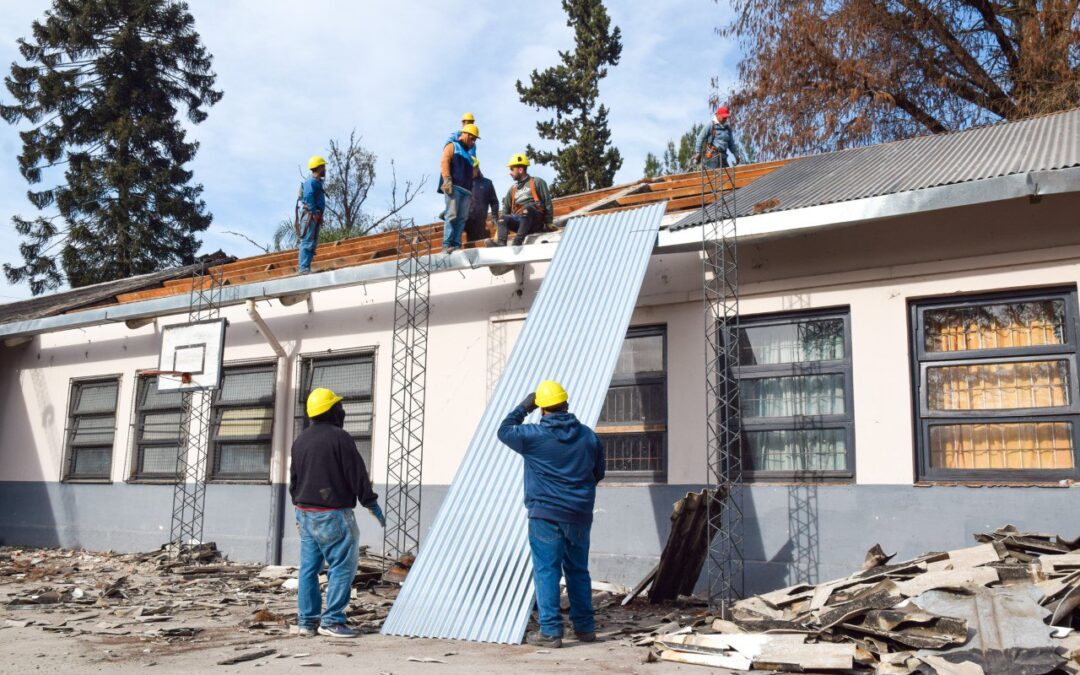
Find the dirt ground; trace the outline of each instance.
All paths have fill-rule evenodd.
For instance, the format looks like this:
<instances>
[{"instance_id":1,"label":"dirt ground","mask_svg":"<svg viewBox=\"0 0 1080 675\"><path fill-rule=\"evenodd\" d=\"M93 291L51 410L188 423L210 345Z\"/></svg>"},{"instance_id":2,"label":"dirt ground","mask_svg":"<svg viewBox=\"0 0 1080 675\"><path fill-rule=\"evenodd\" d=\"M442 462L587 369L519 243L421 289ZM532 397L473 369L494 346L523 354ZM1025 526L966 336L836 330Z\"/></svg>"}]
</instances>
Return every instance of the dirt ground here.
<instances>
[{"instance_id":1,"label":"dirt ground","mask_svg":"<svg viewBox=\"0 0 1080 675\"><path fill-rule=\"evenodd\" d=\"M304 638L291 633L295 615L295 593L282 586L286 576L269 574L259 566L224 566L221 574L191 573L194 568L163 569L161 556L96 554L83 551L16 549L0 548L0 673L106 672L221 673L257 672L266 673L305 672L306 668L342 669L366 673L553 673L557 672L620 673L723 672L713 669L667 663L641 663L649 649L632 646L633 634L662 621L668 609L658 611L643 604L622 608L599 594L598 643L584 644L568 639L562 649L542 649L525 645L503 645L383 636L376 632L392 601L393 587L358 588L349 612L351 625L366 632L356 639ZM273 650L258 658L233 665L218 665L229 658Z\"/></svg>"}]
</instances>

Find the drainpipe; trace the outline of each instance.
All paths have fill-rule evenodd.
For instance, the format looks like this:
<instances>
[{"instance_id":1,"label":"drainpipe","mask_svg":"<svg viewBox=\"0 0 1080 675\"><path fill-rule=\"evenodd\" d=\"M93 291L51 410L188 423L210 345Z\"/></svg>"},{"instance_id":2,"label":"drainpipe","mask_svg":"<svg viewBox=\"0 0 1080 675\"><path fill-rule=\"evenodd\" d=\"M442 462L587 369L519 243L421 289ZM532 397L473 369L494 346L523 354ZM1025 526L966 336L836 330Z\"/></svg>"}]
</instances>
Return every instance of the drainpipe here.
<instances>
[{"instance_id":1,"label":"drainpipe","mask_svg":"<svg viewBox=\"0 0 1080 675\"><path fill-rule=\"evenodd\" d=\"M271 476L270 492L271 512L270 535L268 544L267 557L269 564L280 565L282 558L282 546L284 529L285 509L286 471L287 460L284 449L274 448L278 457L276 474ZM246 304L246 309L249 316L258 327L270 346L278 357L279 391L286 390L291 379L290 370L291 361L287 357L287 353L258 311L254 299L249 299ZM276 397L277 405L286 405L288 397ZM277 434L283 440L285 434ZM280 444L284 447L284 439Z\"/></svg>"}]
</instances>

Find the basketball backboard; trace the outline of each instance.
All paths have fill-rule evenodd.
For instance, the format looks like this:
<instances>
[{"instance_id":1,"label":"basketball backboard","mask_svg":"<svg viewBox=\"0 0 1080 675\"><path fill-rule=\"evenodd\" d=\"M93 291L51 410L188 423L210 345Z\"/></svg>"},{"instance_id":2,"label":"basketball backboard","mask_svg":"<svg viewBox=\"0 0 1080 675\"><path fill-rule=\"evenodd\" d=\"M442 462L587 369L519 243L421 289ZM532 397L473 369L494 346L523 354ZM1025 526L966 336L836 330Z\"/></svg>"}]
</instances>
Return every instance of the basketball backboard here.
<instances>
[{"instance_id":1,"label":"basketball backboard","mask_svg":"<svg viewBox=\"0 0 1080 675\"><path fill-rule=\"evenodd\" d=\"M188 391L218 388L220 384L226 323L224 319L167 326L163 328L159 365L159 371L176 371L176 375L160 374L157 388L162 391ZM190 374L190 381L185 383L186 377L182 377L179 373Z\"/></svg>"}]
</instances>

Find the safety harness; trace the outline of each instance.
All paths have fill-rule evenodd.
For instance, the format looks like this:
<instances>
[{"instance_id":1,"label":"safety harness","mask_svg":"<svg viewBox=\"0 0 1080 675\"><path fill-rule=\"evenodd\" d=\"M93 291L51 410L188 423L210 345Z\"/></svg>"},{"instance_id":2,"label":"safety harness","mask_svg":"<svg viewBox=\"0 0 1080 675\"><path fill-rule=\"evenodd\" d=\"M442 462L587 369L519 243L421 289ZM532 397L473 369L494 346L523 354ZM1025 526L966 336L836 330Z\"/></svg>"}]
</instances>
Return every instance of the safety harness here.
<instances>
[{"instance_id":1,"label":"safety harness","mask_svg":"<svg viewBox=\"0 0 1080 675\"><path fill-rule=\"evenodd\" d=\"M305 214L309 213L306 205L303 200L303 195L304 183L302 182L299 187L294 212L294 229L298 239L298 243L308 234L309 228L316 219L313 217L304 219L304 227L302 231L300 226L301 218L301 211Z\"/></svg>"},{"instance_id":2,"label":"safety harness","mask_svg":"<svg viewBox=\"0 0 1080 675\"><path fill-rule=\"evenodd\" d=\"M536 208L542 215L546 217L546 209L541 201L536 188L534 179L531 175L528 182L532 197ZM524 212L525 208L519 205L516 200L517 186L516 181L511 188L510 201L511 213L515 215Z\"/></svg>"}]
</instances>

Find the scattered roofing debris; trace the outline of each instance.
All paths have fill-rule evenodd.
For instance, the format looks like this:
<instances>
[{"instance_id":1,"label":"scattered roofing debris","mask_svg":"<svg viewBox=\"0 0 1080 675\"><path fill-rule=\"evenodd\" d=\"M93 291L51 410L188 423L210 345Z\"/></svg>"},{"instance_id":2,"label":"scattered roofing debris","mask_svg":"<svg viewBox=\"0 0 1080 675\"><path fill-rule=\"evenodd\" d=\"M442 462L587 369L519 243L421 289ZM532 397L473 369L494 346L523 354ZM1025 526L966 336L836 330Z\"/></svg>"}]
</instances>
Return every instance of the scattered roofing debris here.
<instances>
[{"instance_id":1,"label":"scattered roofing debris","mask_svg":"<svg viewBox=\"0 0 1080 675\"><path fill-rule=\"evenodd\" d=\"M841 670L900 675L912 673L967 674L1003 674L1080 673L1080 636L1073 631L1080 623L1080 540L1072 541L1053 535L1020 532L1010 525L990 533L976 535L977 546L896 563L876 545L868 552L864 569L848 577L815 585L800 584L736 602L730 621L698 616L633 642L656 650L644 661L664 660L740 670L767 669L806 671Z\"/></svg>"}]
</instances>

